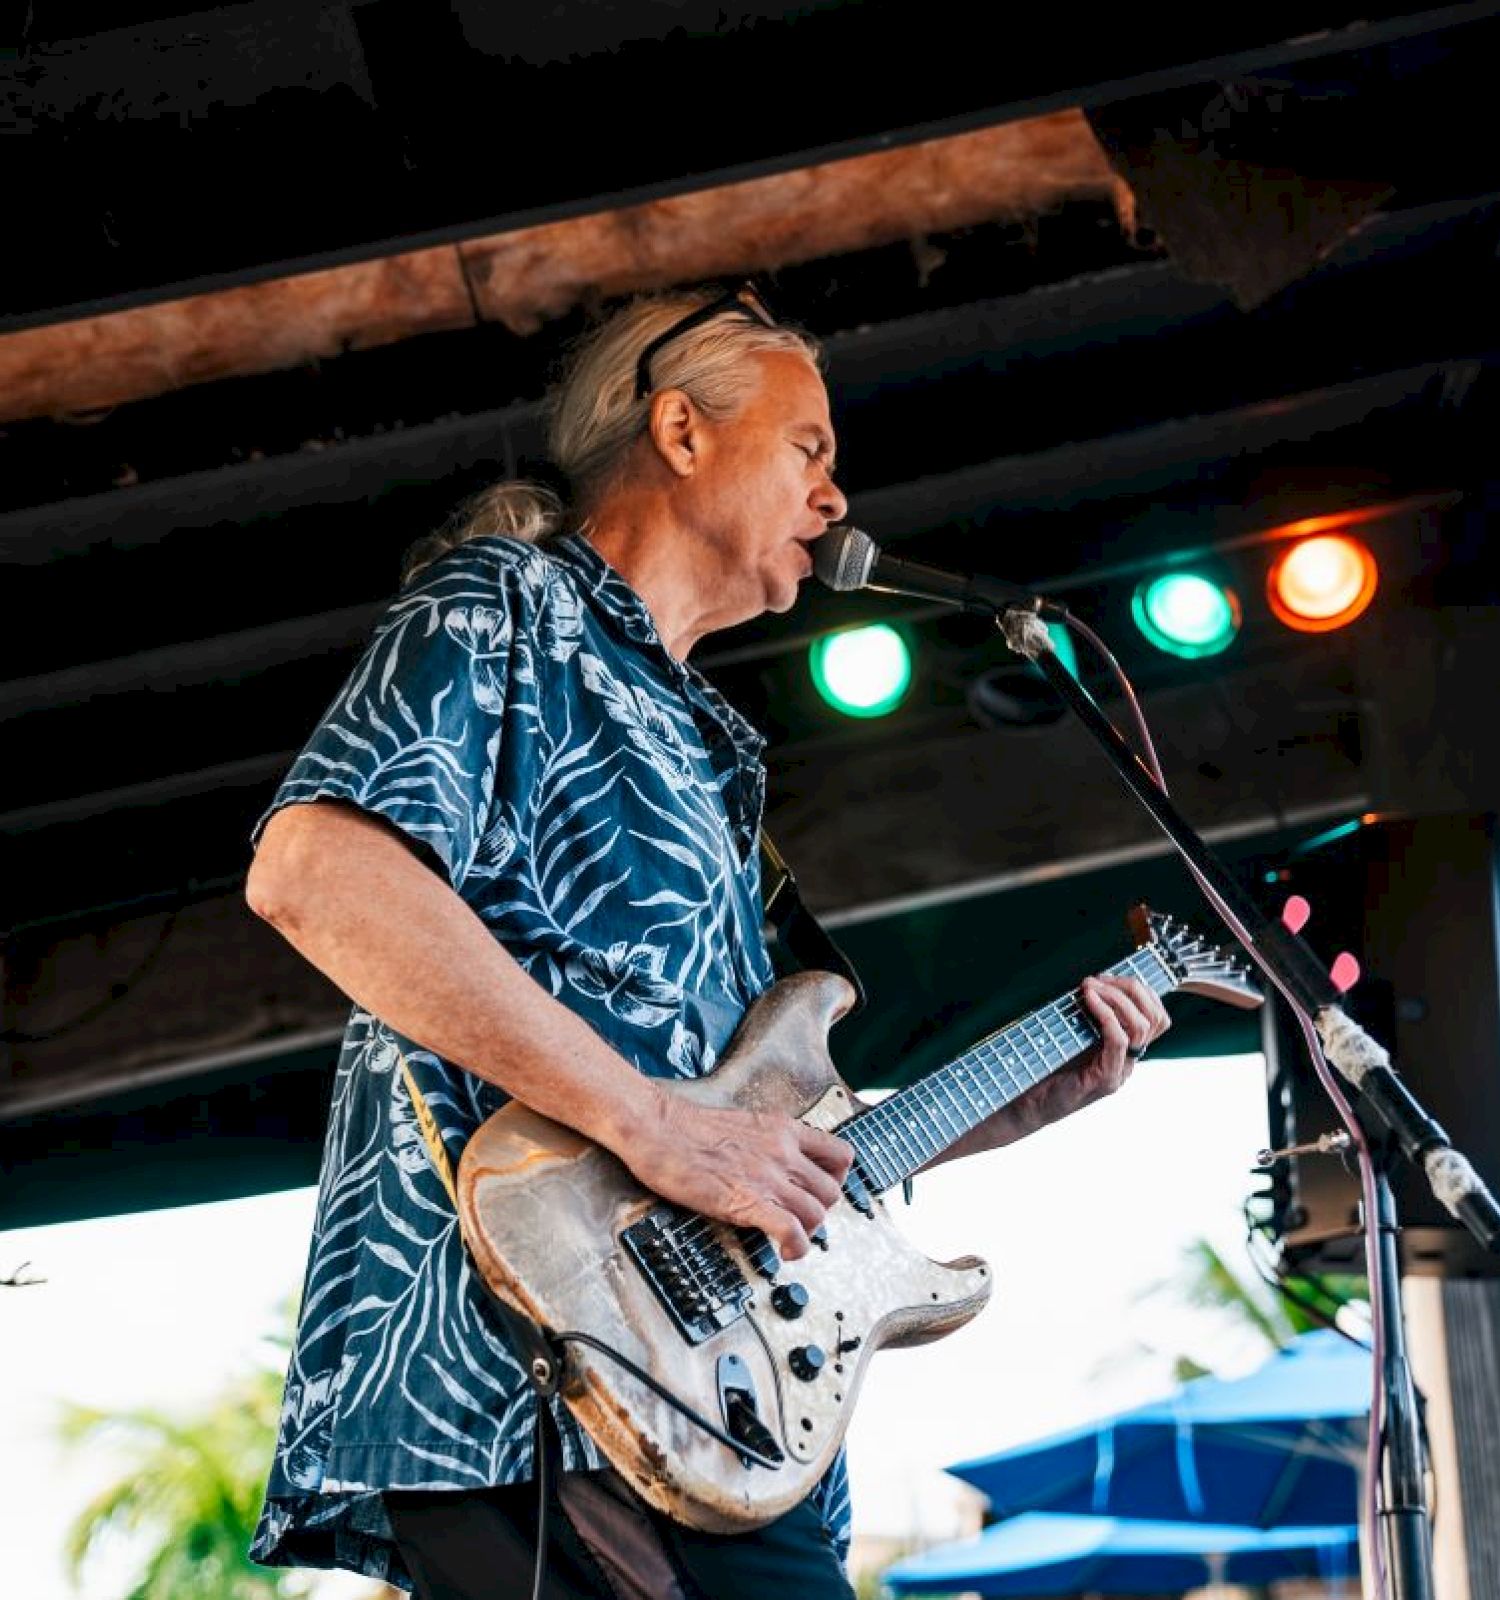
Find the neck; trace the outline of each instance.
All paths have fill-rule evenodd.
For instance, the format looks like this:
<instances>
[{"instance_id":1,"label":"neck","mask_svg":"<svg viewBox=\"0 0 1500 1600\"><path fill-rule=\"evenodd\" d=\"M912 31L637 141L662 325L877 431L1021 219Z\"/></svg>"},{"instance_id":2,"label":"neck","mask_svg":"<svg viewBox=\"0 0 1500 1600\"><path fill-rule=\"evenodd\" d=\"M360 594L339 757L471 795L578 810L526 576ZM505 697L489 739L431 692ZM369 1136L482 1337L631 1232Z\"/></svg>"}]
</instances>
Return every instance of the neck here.
<instances>
[{"instance_id":1,"label":"neck","mask_svg":"<svg viewBox=\"0 0 1500 1600\"><path fill-rule=\"evenodd\" d=\"M883 1192L914 1174L978 1125L1096 1045L1100 1037L1076 989L984 1039L961 1056L867 1110L837 1131L854 1146L859 1179L872 1192ZM1109 975L1139 977L1161 995L1175 988L1174 976L1149 944L1109 969Z\"/></svg>"},{"instance_id":2,"label":"neck","mask_svg":"<svg viewBox=\"0 0 1500 1600\"><path fill-rule=\"evenodd\" d=\"M725 602L722 581L705 568L706 544L653 496L625 493L614 495L608 505L586 518L581 531L598 552L643 601L669 654L683 661L702 636L746 619L752 612Z\"/></svg>"}]
</instances>

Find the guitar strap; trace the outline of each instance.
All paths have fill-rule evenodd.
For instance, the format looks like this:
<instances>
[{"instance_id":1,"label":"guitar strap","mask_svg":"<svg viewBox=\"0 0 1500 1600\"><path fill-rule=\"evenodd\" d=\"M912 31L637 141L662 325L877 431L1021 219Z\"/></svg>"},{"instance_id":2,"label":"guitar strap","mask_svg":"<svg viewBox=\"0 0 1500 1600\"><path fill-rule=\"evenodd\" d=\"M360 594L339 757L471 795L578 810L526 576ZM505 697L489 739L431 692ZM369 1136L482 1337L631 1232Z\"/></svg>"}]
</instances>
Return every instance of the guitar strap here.
<instances>
[{"instance_id":1,"label":"guitar strap","mask_svg":"<svg viewBox=\"0 0 1500 1600\"><path fill-rule=\"evenodd\" d=\"M475 1267L474 1272L487 1298L516 1349L524 1358L529 1379L539 1395L549 1396L556 1391L560 1374L560 1364L557 1350L540 1327L499 1298ZM403 1079L413 1106L418 1126L434 1167L453 1205L456 1217L459 1213L456 1182L449 1157L436 1121L412 1073L405 1054L397 1047Z\"/></svg>"},{"instance_id":2,"label":"guitar strap","mask_svg":"<svg viewBox=\"0 0 1500 1600\"><path fill-rule=\"evenodd\" d=\"M763 830L760 835L762 901L766 921L771 925L783 950L802 969L834 972L848 980L856 996L851 1015L866 1005L866 993L855 967L803 901L794 874L768 834Z\"/></svg>"},{"instance_id":3,"label":"guitar strap","mask_svg":"<svg viewBox=\"0 0 1500 1600\"><path fill-rule=\"evenodd\" d=\"M563 1350L539 1325L507 1304L491 1287L477 1266L471 1262L471 1272L512 1349L520 1355L531 1387L537 1398L533 1429L533 1469L538 1492L538 1513L533 1594L543 1593L549 1552L548 1519L555 1496L559 1446L556 1442L547 1404L560 1386L563 1368ZM453 1168L436 1121L414 1077L404 1051L396 1047L403 1078L428 1154L453 1206L456 1220L460 1218L456 1183Z\"/></svg>"}]
</instances>

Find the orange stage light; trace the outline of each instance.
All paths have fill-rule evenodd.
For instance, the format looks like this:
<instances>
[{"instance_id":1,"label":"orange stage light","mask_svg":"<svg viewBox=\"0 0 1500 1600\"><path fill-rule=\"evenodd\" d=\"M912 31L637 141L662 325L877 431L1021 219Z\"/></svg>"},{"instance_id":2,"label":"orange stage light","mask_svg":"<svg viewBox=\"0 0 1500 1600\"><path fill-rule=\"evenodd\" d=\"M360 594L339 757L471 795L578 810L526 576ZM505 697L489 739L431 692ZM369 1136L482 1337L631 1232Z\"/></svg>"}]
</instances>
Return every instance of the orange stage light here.
<instances>
[{"instance_id":1,"label":"orange stage light","mask_svg":"<svg viewBox=\"0 0 1500 1600\"><path fill-rule=\"evenodd\" d=\"M1344 535L1321 535L1297 541L1275 559L1268 575L1267 590L1271 610L1287 627L1306 632L1324 632L1343 627L1363 613L1373 598L1378 584L1378 567L1372 552L1360 541Z\"/></svg>"}]
</instances>

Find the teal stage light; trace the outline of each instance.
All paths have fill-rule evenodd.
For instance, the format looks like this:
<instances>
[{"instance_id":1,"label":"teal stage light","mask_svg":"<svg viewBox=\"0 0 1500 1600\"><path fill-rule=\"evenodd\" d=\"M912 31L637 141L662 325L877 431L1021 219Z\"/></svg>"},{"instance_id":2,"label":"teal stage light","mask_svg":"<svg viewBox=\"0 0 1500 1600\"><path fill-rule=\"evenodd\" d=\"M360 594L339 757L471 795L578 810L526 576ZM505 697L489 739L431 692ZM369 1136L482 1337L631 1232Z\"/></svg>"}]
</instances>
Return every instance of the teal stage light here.
<instances>
[{"instance_id":1,"label":"teal stage light","mask_svg":"<svg viewBox=\"0 0 1500 1600\"><path fill-rule=\"evenodd\" d=\"M809 649L809 664L815 686L828 704L844 715L873 719L893 711L906 695L912 680L912 655L906 640L894 626L880 623L843 630L817 639Z\"/></svg>"},{"instance_id":2,"label":"teal stage light","mask_svg":"<svg viewBox=\"0 0 1500 1600\"><path fill-rule=\"evenodd\" d=\"M1226 649L1238 633L1242 618L1240 603L1231 589L1197 573L1183 571L1159 575L1138 585L1132 600L1132 614L1139 629L1153 645L1165 652L1190 659L1216 655Z\"/></svg>"},{"instance_id":3,"label":"teal stage light","mask_svg":"<svg viewBox=\"0 0 1500 1600\"><path fill-rule=\"evenodd\" d=\"M1079 663L1076 649L1070 631L1064 622L1050 621L1045 624L1059 664L1076 680L1079 678Z\"/></svg>"}]
</instances>

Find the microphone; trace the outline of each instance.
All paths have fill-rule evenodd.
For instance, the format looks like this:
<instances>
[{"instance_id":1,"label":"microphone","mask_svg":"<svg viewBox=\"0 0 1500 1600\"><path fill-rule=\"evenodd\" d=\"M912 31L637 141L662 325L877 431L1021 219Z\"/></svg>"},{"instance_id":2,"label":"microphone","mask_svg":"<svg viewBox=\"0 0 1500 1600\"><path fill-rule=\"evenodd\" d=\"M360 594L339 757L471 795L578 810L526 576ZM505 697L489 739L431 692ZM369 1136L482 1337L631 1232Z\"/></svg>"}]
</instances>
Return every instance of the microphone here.
<instances>
[{"instance_id":1,"label":"microphone","mask_svg":"<svg viewBox=\"0 0 1500 1600\"><path fill-rule=\"evenodd\" d=\"M953 573L886 554L865 532L848 525L833 526L811 546L814 574L828 587L841 593L866 588L957 606L991 615L1010 609L1065 616L1066 607L1022 587L988 576Z\"/></svg>"}]
</instances>

